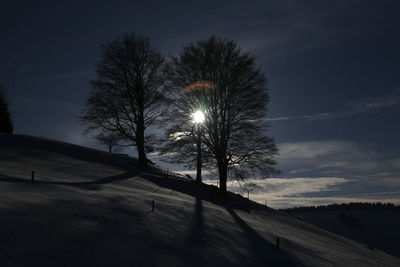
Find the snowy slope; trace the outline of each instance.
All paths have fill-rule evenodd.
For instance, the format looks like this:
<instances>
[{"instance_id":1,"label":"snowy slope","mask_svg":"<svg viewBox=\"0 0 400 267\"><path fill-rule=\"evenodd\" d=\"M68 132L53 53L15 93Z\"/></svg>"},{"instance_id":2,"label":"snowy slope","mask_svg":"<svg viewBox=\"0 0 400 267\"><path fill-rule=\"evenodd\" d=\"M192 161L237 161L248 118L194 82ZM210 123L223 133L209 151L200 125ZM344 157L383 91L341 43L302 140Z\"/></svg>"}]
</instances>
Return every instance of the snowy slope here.
<instances>
[{"instance_id":1,"label":"snowy slope","mask_svg":"<svg viewBox=\"0 0 400 267\"><path fill-rule=\"evenodd\" d=\"M60 142L35 137L0 135L0 265L11 266L89 266L245 266L336 266L400 266L400 260L377 250L372 250L364 245L317 228L310 224L249 201L231 193L228 197L220 197L213 186L200 186L184 178L167 176L160 167L145 170L138 168L134 159ZM276 237L280 237L280 250L275 249ZM30 182L32 169L35 171L35 183ZM151 212L153 199L155 203L155 211Z\"/></svg>"},{"instance_id":2,"label":"snowy slope","mask_svg":"<svg viewBox=\"0 0 400 267\"><path fill-rule=\"evenodd\" d=\"M362 243L370 247L377 248L390 254L397 257L400 257L400 248L399 244L400 238L400 210L389 210L369 209L352 210L344 209L342 210L323 210L291 212L294 215L299 216L319 227L338 234L352 239Z\"/></svg>"}]
</instances>

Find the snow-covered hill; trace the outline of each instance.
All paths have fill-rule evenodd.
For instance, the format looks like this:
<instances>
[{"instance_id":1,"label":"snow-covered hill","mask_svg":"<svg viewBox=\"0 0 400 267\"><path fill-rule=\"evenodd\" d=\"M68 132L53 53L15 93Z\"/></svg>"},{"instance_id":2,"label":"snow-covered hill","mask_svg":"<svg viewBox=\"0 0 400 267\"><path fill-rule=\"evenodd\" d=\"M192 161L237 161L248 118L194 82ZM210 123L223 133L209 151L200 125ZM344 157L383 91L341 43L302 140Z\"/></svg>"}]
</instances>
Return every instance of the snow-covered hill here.
<instances>
[{"instance_id":1,"label":"snow-covered hill","mask_svg":"<svg viewBox=\"0 0 400 267\"><path fill-rule=\"evenodd\" d=\"M325 229L331 232L344 236L362 243L370 247L379 249L400 258L400 248L399 244L400 238L400 209L375 209L372 207L360 209L352 208L318 209L309 209L304 208L300 210L288 210L289 213L302 218L321 228Z\"/></svg>"},{"instance_id":2,"label":"snow-covered hill","mask_svg":"<svg viewBox=\"0 0 400 267\"><path fill-rule=\"evenodd\" d=\"M220 197L215 187L205 185L201 186L183 177L168 175L160 168L138 169L135 159L60 142L34 137L18 135L12 136L0 134L0 265L11 266L78 266L234 266L336 266L400 266L399 259L351 240L317 228L313 225L247 200L238 195L231 194L227 197ZM276 238L280 237L280 250L276 249ZM35 182L30 182L33 170ZM156 209L152 212L152 200Z\"/></svg>"}]
</instances>

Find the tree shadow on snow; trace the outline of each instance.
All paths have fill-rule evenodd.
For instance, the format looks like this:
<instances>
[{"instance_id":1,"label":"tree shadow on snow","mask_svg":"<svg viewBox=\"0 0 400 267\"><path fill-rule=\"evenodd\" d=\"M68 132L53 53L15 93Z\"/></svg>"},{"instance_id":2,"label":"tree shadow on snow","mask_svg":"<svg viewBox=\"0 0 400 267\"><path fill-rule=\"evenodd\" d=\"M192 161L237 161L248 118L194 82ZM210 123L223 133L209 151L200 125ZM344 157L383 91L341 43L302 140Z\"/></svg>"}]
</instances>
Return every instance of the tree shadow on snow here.
<instances>
[{"instance_id":1,"label":"tree shadow on snow","mask_svg":"<svg viewBox=\"0 0 400 267\"><path fill-rule=\"evenodd\" d=\"M71 186L82 187L88 189L101 189L97 186L113 183L131 178L136 176L141 172L138 170L130 170L125 173L117 175L105 177L95 180L91 181L73 182L49 181L41 181L36 178L33 183L29 178L26 179L22 178L3 175L0 175L0 182L16 183L37 184L62 185Z\"/></svg>"},{"instance_id":2,"label":"tree shadow on snow","mask_svg":"<svg viewBox=\"0 0 400 267\"><path fill-rule=\"evenodd\" d=\"M207 262L207 256L203 253L205 248L208 244L208 238L206 234L203 211L203 206L202 201L208 201L225 208L232 217L243 233L244 238L248 241L252 255L250 266L266 266L272 264L272 266L300 266L301 264L292 259L284 250L277 250L275 245L266 240L255 230L246 223L234 210L241 210L248 211L252 209L259 209L272 210L264 206L253 202L239 195L228 192L227 195L221 195L218 188L211 185L199 184L193 181L178 179L172 176L168 177L164 174L160 173L156 174L154 173L141 173L141 177L160 186L195 197L194 216L192 220L190 229L185 240L185 252L184 259L186 264L191 265L200 266L215 265L215 263ZM222 246L232 246L233 250L235 245L231 243L227 243Z\"/></svg>"},{"instance_id":3,"label":"tree shadow on snow","mask_svg":"<svg viewBox=\"0 0 400 267\"><path fill-rule=\"evenodd\" d=\"M252 209L262 209L273 210L263 205L256 203L245 198L240 195L229 192L225 194L221 194L219 188L215 186L202 183L200 184L192 180L186 179L176 175L172 174L168 176L157 169L147 169L140 173L140 177L153 183L159 186L191 196L195 198L199 198L203 201L207 201L223 207L228 206L237 209L248 211Z\"/></svg>"},{"instance_id":4,"label":"tree shadow on snow","mask_svg":"<svg viewBox=\"0 0 400 267\"><path fill-rule=\"evenodd\" d=\"M89 201L67 200L25 204L7 209L1 209L0 233L2 237L0 241L1 250L0 261L1 266L13 265L24 266L162 266L157 258L153 258L149 255L155 245L159 246L159 251L168 249L170 244L161 239L147 228L143 226L143 232L134 232L127 230L138 225L138 221L142 221L140 213L134 214L134 210L129 215L133 218L120 213L118 209L125 209L124 203L118 203L112 199L110 200L105 199L104 202L94 204Z\"/></svg>"},{"instance_id":5,"label":"tree shadow on snow","mask_svg":"<svg viewBox=\"0 0 400 267\"><path fill-rule=\"evenodd\" d=\"M281 250L277 250L276 246L267 241L256 231L245 222L232 208L226 207L226 209L232 217L236 223L241 229L248 242L251 247L251 252L253 253L254 259L257 265L262 266L266 266L272 264L272 266L299 266L300 264L289 257L285 252Z\"/></svg>"},{"instance_id":6,"label":"tree shadow on snow","mask_svg":"<svg viewBox=\"0 0 400 267\"><path fill-rule=\"evenodd\" d=\"M191 227L186 237L184 246L185 252L183 253L184 261L185 265L193 265L194 263L198 266L207 266L206 262L204 262L204 257L203 253L202 248L207 245L207 241L206 241L204 220L202 200L198 197L196 197L195 212L191 222Z\"/></svg>"},{"instance_id":7,"label":"tree shadow on snow","mask_svg":"<svg viewBox=\"0 0 400 267\"><path fill-rule=\"evenodd\" d=\"M168 177L158 170L144 169L136 168L119 175L106 177L92 181L76 182L38 181L32 184L51 185L61 185L81 187L86 189L91 186L99 186L124 180L138 175L142 178L162 187L195 197L194 212L188 233L184 241L184 248L181 252L180 256L185 264L199 266L213 265L217 264L209 261L206 254L209 238L206 234L206 226L204 220L204 212L203 201L208 201L225 208L232 217L237 225L243 232L244 239L247 240L252 256L250 259L251 265L264 266L271 264L277 266L290 266L299 264L291 259L285 252L276 250L275 245L267 241L256 231L245 222L234 210L247 210L260 208L267 209L266 207L250 201L239 195L228 192L228 195L221 195L218 188L210 185L200 184L187 180L183 180L178 177ZM95 222L105 227L113 227L113 225L118 224L118 220L105 215L92 214L88 214L80 212L73 212L73 217L82 220ZM137 221L143 215L131 210L130 208L119 204L113 201L113 206L110 211L121 216L135 217ZM24 179L16 177L0 175L0 182L19 183L31 183L30 179ZM235 244L231 243L227 243L222 246L231 246L234 251ZM226 263L227 257L221 257L221 264ZM166 245L162 249L168 251L168 246ZM229 242L231 238L227 237Z\"/></svg>"},{"instance_id":8,"label":"tree shadow on snow","mask_svg":"<svg viewBox=\"0 0 400 267\"><path fill-rule=\"evenodd\" d=\"M0 175L0 182L15 183L31 183L31 181L30 180L16 177L8 176L4 175Z\"/></svg>"}]
</instances>

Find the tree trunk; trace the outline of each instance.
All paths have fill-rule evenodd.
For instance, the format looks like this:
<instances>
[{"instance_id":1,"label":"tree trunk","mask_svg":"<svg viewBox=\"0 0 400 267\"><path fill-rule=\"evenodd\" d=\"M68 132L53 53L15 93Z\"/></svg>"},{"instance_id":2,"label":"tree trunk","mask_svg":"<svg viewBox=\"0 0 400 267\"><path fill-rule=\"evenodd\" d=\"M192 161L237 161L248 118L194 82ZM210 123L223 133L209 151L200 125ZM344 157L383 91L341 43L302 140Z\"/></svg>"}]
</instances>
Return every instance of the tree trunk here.
<instances>
[{"instance_id":1,"label":"tree trunk","mask_svg":"<svg viewBox=\"0 0 400 267\"><path fill-rule=\"evenodd\" d=\"M197 126L196 140L197 154L197 167L196 182L201 183L202 181L201 173L202 169L202 163L201 138L201 134L199 126Z\"/></svg>"},{"instance_id":2,"label":"tree trunk","mask_svg":"<svg viewBox=\"0 0 400 267\"><path fill-rule=\"evenodd\" d=\"M222 160L218 162L219 180L220 187L220 191L224 194L226 194L227 190L227 165L224 160Z\"/></svg>"},{"instance_id":3,"label":"tree trunk","mask_svg":"<svg viewBox=\"0 0 400 267\"><path fill-rule=\"evenodd\" d=\"M147 158L145 153L144 144L144 137L143 139L142 137L143 141L137 141L138 158L139 164L142 167L147 167Z\"/></svg>"},{"instance_id":4,"label":"tree trunk","mask_svg":"<svg viewBox=\"0 0 400 267\"><path fill-rule=\"evenodd\" d=\"M147 159L144 146L145 145L144 134L144 121L143 116L141 119L140 117L137 125L136 140L136 144L138 152L138 157L139 165L142 167L147 167L148 160Z\"/></svg>"}]
</instances>

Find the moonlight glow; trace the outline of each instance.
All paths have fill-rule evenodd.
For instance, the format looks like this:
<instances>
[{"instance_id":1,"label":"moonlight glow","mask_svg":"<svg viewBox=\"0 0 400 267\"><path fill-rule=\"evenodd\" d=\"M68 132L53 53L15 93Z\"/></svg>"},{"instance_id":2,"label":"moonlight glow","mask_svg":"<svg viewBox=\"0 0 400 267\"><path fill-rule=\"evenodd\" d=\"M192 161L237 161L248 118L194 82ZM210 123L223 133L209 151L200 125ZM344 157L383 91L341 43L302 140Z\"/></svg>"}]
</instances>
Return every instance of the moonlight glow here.
<instances>
[{"instance_id":1,"label":"moonlight glow","mask_svg":"<svg viewBox=\"0 0 400 267\"><path fill-rule=\"evenodd\" d=\"M193 113L192 117L193 115L193 119L194 123L200 123L204 122L205 118L204 113L201 111L200 110L196 111L195 113Z\"/></svg>"}]
</instances>

